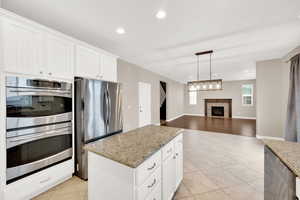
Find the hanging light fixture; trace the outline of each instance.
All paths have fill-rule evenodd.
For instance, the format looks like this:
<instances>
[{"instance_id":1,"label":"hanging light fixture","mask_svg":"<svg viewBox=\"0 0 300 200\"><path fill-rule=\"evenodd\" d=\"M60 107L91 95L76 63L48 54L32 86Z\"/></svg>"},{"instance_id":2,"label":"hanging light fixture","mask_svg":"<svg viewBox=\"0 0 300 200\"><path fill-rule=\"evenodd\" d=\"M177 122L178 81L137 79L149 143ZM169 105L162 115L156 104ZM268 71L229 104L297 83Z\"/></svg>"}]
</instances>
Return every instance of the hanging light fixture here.
<instances>
[{"instance_id":1,"label":"hanging light fixture","mask_svg":"<svg viewBox=\"0 0 300 200\"><path fill-rule=\"evenodd\" d=\"M195 81L191 81L187 83L189 92L190 91L207 91L222 90L222 79L211 79L211 73L212 75L211 66L211 58L213 51L214 50L210 50L210 51L199 52L195 54L197 57L197 80ZM204 55L206 54L210 54L210 79L208 80L199 80L199 57L200 55Z\"/></svg>"}]
</instances>

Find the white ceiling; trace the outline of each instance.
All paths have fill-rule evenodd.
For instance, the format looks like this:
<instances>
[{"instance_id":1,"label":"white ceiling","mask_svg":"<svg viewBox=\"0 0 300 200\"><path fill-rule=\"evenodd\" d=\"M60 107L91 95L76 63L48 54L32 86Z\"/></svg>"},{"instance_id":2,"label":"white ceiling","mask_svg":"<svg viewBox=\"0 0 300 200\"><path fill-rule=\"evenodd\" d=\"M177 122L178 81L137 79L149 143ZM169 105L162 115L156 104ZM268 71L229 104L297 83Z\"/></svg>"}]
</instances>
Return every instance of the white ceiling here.
<instances>
[{"instance_id":1,"label":"white ceiling","mask_svg":"<svg viewBox=\"0 0 300 200\"><path fill-rule=\"evenodd\" d=\"M2 0L4 8L12 11L82 40L91 43L111 52L130 62L175 80L185 82L196 78L196 61L195 52L213 49L215 52L213 56L213 72L215 77L222 78L226 80L238 80L255 78L255 62L260 60L280 58L290 50L300 44L300 0L180 0L47 0ZM208 68L208 56L202 56L200 60L200 79L209 79ZM155 14L160 8L167 11L167 18L163 20L156 19ZM125 27L126 34L120 35L115 33L116 27Z\"/></svg>"}]
</instances>

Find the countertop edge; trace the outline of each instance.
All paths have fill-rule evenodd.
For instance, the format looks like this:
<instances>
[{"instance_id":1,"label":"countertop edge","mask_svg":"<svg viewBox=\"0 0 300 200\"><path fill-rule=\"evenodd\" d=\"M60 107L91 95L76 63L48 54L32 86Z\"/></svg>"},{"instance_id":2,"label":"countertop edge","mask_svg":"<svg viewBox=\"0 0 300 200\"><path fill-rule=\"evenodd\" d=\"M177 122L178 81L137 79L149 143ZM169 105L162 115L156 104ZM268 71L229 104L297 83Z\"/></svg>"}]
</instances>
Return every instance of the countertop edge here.
<instances>
[{"instance_id":1,"label":"countertop edge","mask_svg":"<svg viewBox=\"0 0 300 200\"><path fill-rule=\"evenodd\" d=\"M127 167L134 169L138 168L138 167L152 156L160 150L167 144L170 142L184 131L184 129L181 129L177 131L175 136L170 138L170 140L169 140L163 144L158 148L154 150L148 155L147 155L145 159L144 159L140 162L139 162L135 165L130 165L126 163L120 162L120 161L110 157L104 154L101 154L101 152L96 152L98 151L92 150L94 149L88 146L88 145L83 148L88 151L103 157L107 159L111 160Z\"/></svg>"},{"instance_id":2,"label":"countertop edge","mask_svg":"<svg viewBox=\"0 0 300 200\"><path fill-rule=\"evenodd\" d=\"M275 146L269 143L272 142L279 142L283 144L284 143L290 143L286 141L278 141L266 139L263 139L262 141L266 147L268 147L278 158L282 162L294 173L296 177L300 177L300 171L294 168L298 168L297 167L290 163L290 161L286 158L285 157L287 156L282 154L284 153L278 152L280 151L273 147ZM296 151L290 151L287 153L291 153L295 152L296 154Z\"/></svg>"}]
</instances>

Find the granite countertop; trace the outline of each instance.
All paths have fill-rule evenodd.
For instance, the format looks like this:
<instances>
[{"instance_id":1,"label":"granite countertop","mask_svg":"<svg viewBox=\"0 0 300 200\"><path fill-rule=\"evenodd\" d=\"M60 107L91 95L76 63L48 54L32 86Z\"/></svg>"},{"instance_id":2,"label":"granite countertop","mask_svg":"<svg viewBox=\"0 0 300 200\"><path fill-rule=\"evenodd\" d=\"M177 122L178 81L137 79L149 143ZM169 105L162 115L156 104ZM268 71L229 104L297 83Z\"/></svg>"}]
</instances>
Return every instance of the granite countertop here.
<instances>
[{"instance_id":1,"label":"granite countertop","mask_svg":"<svg viewBox=\"0 0 300 200\"><path fill-rule=\"evenodd\" d=\"M136 168L137 167L162 147L178 135L180 134L182 129L160 126L149 125L144 127L140 128L124 133L115 135L86 145L85 149L92 152L125 165L132 168Z\"/></svg>"},{"instance_id":2,"label":"granite countertop","mask_svg":"<svg viewBox=\"0 0 300 200\"><path fill-rule=\"evenodd\" d=\"M297 176L300 177L300 143L291 142L274 140L269 140L265 139L267 140L263 140L264 144L270 148L279 158L282 162L287 165L292 172Z\"/></svg>"}]
</instances>

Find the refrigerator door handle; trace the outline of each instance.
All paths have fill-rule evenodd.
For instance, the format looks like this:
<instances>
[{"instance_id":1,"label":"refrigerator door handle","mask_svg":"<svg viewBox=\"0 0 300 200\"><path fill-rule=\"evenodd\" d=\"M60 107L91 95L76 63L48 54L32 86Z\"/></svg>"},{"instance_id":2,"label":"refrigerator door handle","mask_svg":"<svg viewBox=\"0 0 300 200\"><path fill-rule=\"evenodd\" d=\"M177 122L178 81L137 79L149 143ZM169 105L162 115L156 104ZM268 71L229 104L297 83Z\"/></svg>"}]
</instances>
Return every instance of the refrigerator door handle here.
<instances>
[{"instance_id":1,"label":"refrigerator door handle","mask_svg":"<svg viewBox=\"0 0 300 200\"><path fill-rule=\"evenodd\" d=\"M110 95L109 90L107 90L108 102L108 114L109 112L108 117L108 125L110 124L111 114L112 116L111 110L112 112L111 105L111 99Z\"/></svg>"},{"instance_id":2,"label":"refrigerator door handle","mask_svg":"<svg viewBox=\"0 0 300 200\"><path fill-rule=\"evenodd\" d=\"M107 108L108 101L107 98L107 92L105 89L104 94L103 109L103 116L105 124L106 127L107 125L107 118L108 120L107 115L108 115Z\"/></svg>"}]
</instances>

